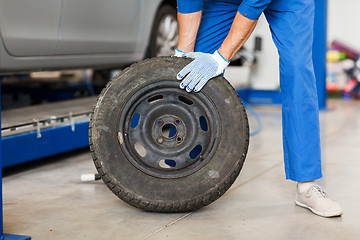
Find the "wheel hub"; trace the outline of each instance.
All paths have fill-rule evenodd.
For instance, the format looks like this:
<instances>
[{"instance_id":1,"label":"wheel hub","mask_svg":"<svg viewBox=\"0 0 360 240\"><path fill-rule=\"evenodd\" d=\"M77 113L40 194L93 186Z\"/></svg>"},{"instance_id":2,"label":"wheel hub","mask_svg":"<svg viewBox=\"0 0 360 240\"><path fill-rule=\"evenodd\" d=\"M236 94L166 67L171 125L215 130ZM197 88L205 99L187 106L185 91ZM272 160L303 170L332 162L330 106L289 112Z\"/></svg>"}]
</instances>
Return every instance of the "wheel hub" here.
<instances>
[{"instance_id":1,"label":"wheel hub","mask_svg":"<svg viewBox=\"0 0 360 240\"><path fill-rule=\"evenodd\" d=\"M156 120L153 125L152 132L153 139L157 139L156 140L157 143L162 144L162 146L170 147L174 147L177 146L182 143L183 140L186 134L186 127L182 120L176 116L172 115L164 115Z\"/></svg>"}]
</instances>

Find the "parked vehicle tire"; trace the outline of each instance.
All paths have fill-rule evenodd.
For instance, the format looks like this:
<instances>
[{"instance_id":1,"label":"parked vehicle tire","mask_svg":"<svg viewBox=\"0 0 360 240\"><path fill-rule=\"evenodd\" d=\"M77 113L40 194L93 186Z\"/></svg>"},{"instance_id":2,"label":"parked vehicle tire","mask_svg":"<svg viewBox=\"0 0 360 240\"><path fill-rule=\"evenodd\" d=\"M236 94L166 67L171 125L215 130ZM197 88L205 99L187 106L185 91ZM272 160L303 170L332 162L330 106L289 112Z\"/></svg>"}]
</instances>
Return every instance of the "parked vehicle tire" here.
<instances>
[{"instance_id":1,"label":"parked vehicle tire","mask_svg":"<svg viewBox=\"0 0 360 240\"><path fill-rule=\"evenodd\" d=\"M178 30L177 13L176 8L170 5L164 5L160 7L160 8L156 16L153 27L149 47L149 57L168 56L173 55L177 45L178 41Z\"/></svg>"},{"instance_id":2,"label":"parked vehicle tire","mask_svg":"<svg viewBox=\"0 0 360 240\"><path fill-rule=\"evenodd\" d=\"M198 93L188 93L178 87L180 82L176 80L176 75L191 59L172 57L160 57L147 60L134 64L117 75L110 81L100 95L95 107L90 121L89 134L90 148L95 165L103 181L114 194L132 206L148 211L165 212L184 212L196 210L209 204L224 194L236 179L244 163L249 141L249 128L245 108L233 87L221 76L214 78Z\"/></svg>"}]
</instances>

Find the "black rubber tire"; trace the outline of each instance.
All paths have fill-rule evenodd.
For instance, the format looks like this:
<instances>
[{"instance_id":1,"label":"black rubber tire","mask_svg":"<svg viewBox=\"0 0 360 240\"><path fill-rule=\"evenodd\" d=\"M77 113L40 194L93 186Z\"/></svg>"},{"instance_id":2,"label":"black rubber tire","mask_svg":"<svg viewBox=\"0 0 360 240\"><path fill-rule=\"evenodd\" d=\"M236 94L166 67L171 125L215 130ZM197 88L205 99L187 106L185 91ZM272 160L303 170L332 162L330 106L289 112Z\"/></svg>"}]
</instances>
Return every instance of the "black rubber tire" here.
<instances>
[{"instance_id":1,"label":"black rubber tire","mask_svg":"<svg viewBox=\"0 0 360 240\"><path fill-rule=\"evenodd\" d=\"M170 5L162 5L158 11L155 18L151 34L150 40L147 57L151 58L156 57L159 55L158 50L156 46L156 39L158 36L158 29L161 21L165 16L170 15L177 19L177 11L175 7ZM175 51L175 46L173 50L170 54L171 56Z\"/></svg>"},{"instance_id":2,"label":"black rubber tire","mask_svg":"<svg viewBox=\"0 0 360 240\"><path fill-rule=\"evenodd\" d=\"M89 132L90 149L94 163L103 181L114 194L124 201L133 206L147 211L164 212L186 212L195 210L205 206L216 200L228 190L239 174L244 162L249 142L249 127L246 112L238 95L231 85L221 76L214 78L198 93L188 93L184 91L184 94L204 94L212 101L220 118L220 130L217 134L218 144L211 159L199 169L192 174L178 178L161 178L155 177L141 171L131 163L119 144L118 135L119 121L123 108L131 96L146 86L163 81L174 81L177 87L179 83L176 79L177 73L192 60L190 59L171 57L160 57L147 60L134 64L117 75L109 82L100 95L96 104L90 121Z\"/></svg>"}]
</instances>

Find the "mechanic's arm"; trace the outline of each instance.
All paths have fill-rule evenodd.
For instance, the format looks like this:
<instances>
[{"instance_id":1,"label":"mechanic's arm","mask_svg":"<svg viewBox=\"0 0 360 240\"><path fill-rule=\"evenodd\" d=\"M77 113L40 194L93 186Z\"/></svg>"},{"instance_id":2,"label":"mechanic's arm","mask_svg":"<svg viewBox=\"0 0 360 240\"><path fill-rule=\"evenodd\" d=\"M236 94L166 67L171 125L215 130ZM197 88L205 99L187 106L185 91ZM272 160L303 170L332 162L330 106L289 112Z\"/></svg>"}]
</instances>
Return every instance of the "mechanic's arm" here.
<instances>
[{"instance_id":1,"label":"mechanic's arm","mask_svg":"<svg viewBox=\"0 0 360 240\"><path fill-rule=\"evenodd\" d=\"M238 12L237 12L229 32L219 49L212 54L202 53L184 53L183 56L188 57L193 57L196 59L184 68L177 74L177 79L182 81L180 84L180 88L185 89L190 93L193 89L196 93L201 90L207 82L210 79L223 73L225 69L229 64L230 60L246 41L254 30L257 20L252 20L243 16Z\"/></svg>"},{"instance_id":2,"label":"mechanic's arm","mask_svg":"<svg viewBox=\"0 0 360 240\"><path fill-rule=\"evenodd\" d=\"M243 45L247 40L253 31L256 25L257 20L251 20L243 16L238 12L237 12L228 36L227 36L219 49L221 55L229 61L235 54ZM178 50L185 52L193 52L194 50L196 38L199 27L201 20L202 11L184 14L182 13L178 13L179 33Z\"/></svg>"},{"instance_id":3,"label":"mechanic's arm","mask_svg":"<svg viewBox=\"0 0 360 240\"><path fill-rule=\"evenodd\" d=\"M258 20L252 20L245 17L238 12L237 13L234 20L230 30L227 36L218 50L218 51L226 60L230 61L232 58L239 50L251 35L256 25L257 21Z\"/></svg>"},{"instance_id":4,"label":"mechanic's arm","mask_svg":"<svg viewBox=\"0 0 360 240\"><path fill-rule=\"evenodd\" d=\"M189 13L184 14L179 12L178 12L179 34L178 48L177 49L183 52L193 52L194 50L196 38L200 23L202 14L202 11L197 11L199 12Z\"/></svg>"},{"instance_id":5,"label":"mechanic's arm","mask_svg":"<svg viewBox=\"0 0 360 240\"><path fill-rule=\"evenodd\" d=\"M178 13L179 35L178 46L175 52L175 56L181 57L187 52L193 52L195 45L197 33L200 25L202 13L203 5L203 0L177 0L178 9Z\"/></svg>"},{"instance_id":6,"label":"mechanic's arm","mask_svg":"<svg viewBox=\"0 0 360 240\"><path fill-rule=\"evenodd\" d=\"M195 59L178 73L177 79L182 81L180 84L180 88L185 88L189 92L193 90L197 92L201 90L207 82L210 79L223 73L225 69L229 64L230 60L246 41L253 31L260 15L271 1L272 0L243 0L239 7L229 32L219 49L212 54L198 53L185 53L184 57L194 57Z\"/></svg>"},{"instance_id":7,"label":"mechanic's arm","mask_svg":"<svg viewBox=\"0 0 360 240\"><path fill-rule=\"evenodd\" d=\"M243 0L239 7L231 28L229 33L222 44L218 51L225 59L230 60L235 54L243 45L247 40L253 31L256 25L257 20L266 7L270 4L271 0Z\"/></svg>"}]
</instances>

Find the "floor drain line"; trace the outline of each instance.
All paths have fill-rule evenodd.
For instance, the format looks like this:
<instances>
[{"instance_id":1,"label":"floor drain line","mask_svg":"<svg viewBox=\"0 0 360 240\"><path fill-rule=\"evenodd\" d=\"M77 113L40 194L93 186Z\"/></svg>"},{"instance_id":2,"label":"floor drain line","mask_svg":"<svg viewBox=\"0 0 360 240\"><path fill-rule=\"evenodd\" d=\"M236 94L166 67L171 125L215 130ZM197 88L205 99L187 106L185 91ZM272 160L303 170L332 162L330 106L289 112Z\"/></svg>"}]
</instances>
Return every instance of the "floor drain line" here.
<instances>
[{"instance_id":1,"label":"floor drain line","mask_svg":"<svg viewBox=\"0 0 360 240\"><path fill-rule=\"evenodd\" d=\"M179 218L168 224L155 231L144 237L139 240L143 240L147 239L163 230L171 226L185 218L191 215L194 212L189 212L191 213L188 213Z\"/></svg>"}]
</instances>

